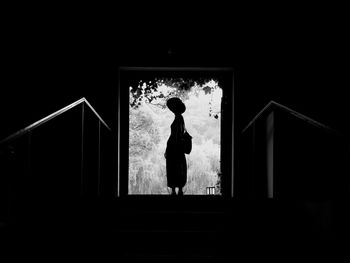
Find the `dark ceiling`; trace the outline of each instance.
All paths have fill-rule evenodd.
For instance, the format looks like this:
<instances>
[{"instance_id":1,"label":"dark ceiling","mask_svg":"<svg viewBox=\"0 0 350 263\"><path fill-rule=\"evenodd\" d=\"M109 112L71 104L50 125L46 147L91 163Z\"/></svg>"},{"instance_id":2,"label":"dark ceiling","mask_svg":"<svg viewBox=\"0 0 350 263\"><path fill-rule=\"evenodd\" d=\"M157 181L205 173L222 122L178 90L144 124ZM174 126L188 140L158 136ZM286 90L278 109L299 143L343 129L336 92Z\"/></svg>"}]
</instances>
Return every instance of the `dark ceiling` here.
<instances>
[{"instance_id":1,"label":"dark ceiling","mask_svg":"<svg viewBox=\"0 0 350 263\"><path fill-rule=\"evenodd\" d=\"M86 97L106 121L114 128L116 121L117 71L119 66L167 66L232 67L235 72L236 115L240 129L270 100L274 100L343 132L347 132L347 101L346 90L349 86L347 75L349 54L347 37L348 27L347 18L337 11L328 10L326 6L320 11L313 7L306 9L292 9L284 8L278 12L273 11L268 8L251 11L248 7L243 14L238 9L216 8L209 6L203 10L197 7L189 8L176 8L164 7L162 11L141 8L118 9L108 14L93 12L93 8L64 12L44 12L37 16L30 13L11 13L5 25L3 56L4 76L1 99L1 138L81 97Z\"/></svg>"}]
</instances>

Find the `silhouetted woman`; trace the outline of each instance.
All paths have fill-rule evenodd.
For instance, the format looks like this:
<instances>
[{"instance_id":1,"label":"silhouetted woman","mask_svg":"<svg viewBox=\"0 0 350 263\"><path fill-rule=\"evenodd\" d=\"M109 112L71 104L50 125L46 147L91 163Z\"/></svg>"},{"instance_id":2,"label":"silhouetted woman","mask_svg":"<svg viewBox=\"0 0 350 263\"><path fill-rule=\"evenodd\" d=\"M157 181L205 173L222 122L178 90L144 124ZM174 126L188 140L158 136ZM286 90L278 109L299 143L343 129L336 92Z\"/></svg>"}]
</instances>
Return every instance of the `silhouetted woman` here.
<instances>
[{"instance_id":1,"label":"silhouetted woman","mask_svg":"<svg viewBox=\"0 0 350 263\"><path fill-rule=\"evenodd\" d=\"M185 104L179 98L175 97L167 100L167 107L175 114L175 118L171 126L171 132L170 136L168 140L165 154L166 162L166 169L167 183L168 187L172 189L172 195L176 195L175 189L178 188L178 195L183 195L182 189L185 185L187 181L187 166L186 159L181 142L182 137L185 131L185 127L184 120L182 114L186 109Z\"/></svg>"}]
</instances>

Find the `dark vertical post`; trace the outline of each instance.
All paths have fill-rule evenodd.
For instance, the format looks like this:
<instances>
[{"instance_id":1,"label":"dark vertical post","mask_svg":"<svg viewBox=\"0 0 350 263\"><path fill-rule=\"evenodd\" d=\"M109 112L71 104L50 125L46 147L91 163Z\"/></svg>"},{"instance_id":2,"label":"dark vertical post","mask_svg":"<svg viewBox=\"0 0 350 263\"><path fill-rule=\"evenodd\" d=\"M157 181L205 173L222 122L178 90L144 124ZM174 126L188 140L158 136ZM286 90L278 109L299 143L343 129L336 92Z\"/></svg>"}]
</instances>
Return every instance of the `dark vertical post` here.
<instances>
[{"instance_id":1,"label":"dark vertical post","mask_svg":"<svg viewBox=\"0 0 350 263\"><path fill-rule=\"evenodd\" d=\"M234 75L232 75L232 84L231 105L231 129L231 171L231 196L229 197L233 198L234 196L234 181L235 163L235 149L234 151L235 143L235 123L234 100Z\"/></svg>"},{"instance_id":2,"label":"dark vertical post","mask_svg":"<svg viewBox=\"0 0 350 263\"><path fill-rule=\"evenodd\" d=\"M256 167L257 163L257 140L256 135L257 137L257 130L256 132L257 126L255 121L252 125L252 142L253 140L252 147L252 172L251 181L249 181L250 186L249 184L251 198L255 198L257 194L256 191L256 177L257 171L258 171Z\"/></svg>"},{"instance_id":3,"label":"dark vertical post","mask_svg":"<svg viewBox=\"0 0 350 263\"><path fill-rule=\"evenodd\" d=\"M121 140L120 139L121 135L121 131L120 127L121 123L120 116L121 118L121 97L120 99L121 93L121 86L120 73L120 69L118 72L118 95L117 102L118 106L117 117L117 129L118 133L117 144L117 177L116 194L118 198L120 195L120 178L121 174L120 167L121 162L120 161L120 151L121 153L120 144Z\"/></svg>"},{"instance_id":4,"label":"dark vertical post","mask_svg":"<svg viewBox=\"0 0 350 263\"><path fill-rule=\"evenodd\" d=\"M274 196L273 180L274 172L274 120L274 112L271 112L268 116L266 122L266 130L267 128L266 137L267 135L266 142L266 153L267 173L267 197L269 198L273 198Z\"/></svg>"},{"instance_id":5,"label":"dark vertical post","mask_svg":"<svg viewBox=\"0 0 350 263\"><path fill-rule=\"evenodd\" d=\"M101 121L99 121L98 124L98 182L97 191L97 195L100 196L101 192L101 168L100 164L101 158Z\"/></svg>"},{"instance_id":6,"label":"dark vertical post","mask_svg":"<svg viewBox=\"0 0 350 263\"><path fill-rule=\"evenodd\" d=\"M223 161L224 156L223 151L223 146L225 142L223 139L224 137L224 133L223 120L225 119L224 114L225 116L224 103L225 103L224 98L224 90L222 87L223 93L221 99L221 106L220 113L221 111L220 129L220 175L221 173L220 180L220 191L222 195L224 192L223 186L222 182L223 182L222 174L225 174L225 171L223 171L223 163L225 163L225 161Z\"/></svg>"},{"instance_id":7,"label":"dark vertical post","mask_svg":"<svg viewBox=\"0 0 350 263\"><path fill-rule=\"evenodd\" d=\"M25 176L30 177L31 173L31 131L29 131L28 134L28 140L27 157L27 163L26 172Z\"/></svg>"},{"instance_id":8,"label":"dark vertical post","mask_svg":"<svg viewBox=\"0 0 350 263\"><path fill-rule=\"evenodd\" d=\"M80 173L81 171L80 178L80 194L82 197L83 193L83 186L84 168L84 119L85 111L85 102L82 102L82 107L81 124L81 162Z\"/></svg>"}]
</instances>

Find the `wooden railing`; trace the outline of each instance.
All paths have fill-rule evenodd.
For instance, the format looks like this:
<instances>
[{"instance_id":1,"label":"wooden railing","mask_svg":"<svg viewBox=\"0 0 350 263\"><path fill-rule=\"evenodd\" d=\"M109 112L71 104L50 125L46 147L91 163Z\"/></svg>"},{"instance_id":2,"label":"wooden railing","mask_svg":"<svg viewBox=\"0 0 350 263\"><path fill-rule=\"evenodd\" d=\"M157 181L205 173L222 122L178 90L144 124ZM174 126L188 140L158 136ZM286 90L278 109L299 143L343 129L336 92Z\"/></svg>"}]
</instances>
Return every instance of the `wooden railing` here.
<instances>
[{"instance_id":1,"label":"wooden railing","mask_svg":"<svg viewBox=\"0 0 350 263\"><path fill-rule=\"evenodd\" d=\"M90 109L96 116L105 127L109 130L111 130L109 126L106 123L100 116L87 100L85 97L82 98L72 103L41 119L22 129L12 134L5 138L0 141L0 145L4 143L12 140L15 139L36 128L57 117L73 108L83 104L86 104Z\"/></svg>"},{"instance_id":2,"label":"wooden railing","mask_svg":"<svg viewBox=\"0 0 350 263\"><path fill-rule=\"evenodd\" d=\"M14 133L0 141L0 207L0 221L13 221L10 217L24 221L28 214L35 213L42 215L47 207L51 208L68 205L73 200L78 200L82 198L97 198L103 196L114 196L115 185L113 169L113 155L114 143L112 130L85 98L82 98Z\"/></svg>"}]
</instances>

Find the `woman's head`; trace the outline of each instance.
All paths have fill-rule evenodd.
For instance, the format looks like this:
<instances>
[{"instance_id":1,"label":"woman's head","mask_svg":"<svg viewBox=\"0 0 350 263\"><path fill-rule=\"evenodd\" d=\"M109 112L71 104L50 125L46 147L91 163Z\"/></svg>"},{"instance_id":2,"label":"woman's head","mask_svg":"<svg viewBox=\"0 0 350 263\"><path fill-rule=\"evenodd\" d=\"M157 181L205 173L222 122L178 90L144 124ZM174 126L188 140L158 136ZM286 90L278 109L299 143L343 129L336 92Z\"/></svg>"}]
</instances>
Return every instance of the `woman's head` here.
<instances>
[{"instance_id":1,"label":"woman's head","mask_svg":"<svg viewBox=\"0 0 350 263\"><path fill-rule=\"evenodd\" d=\"M184 103L182 102L180 98L176 97L174 97L167 100L166 104L169 109L170 110L175 114L181 114L185 112L186 111L186 107Z\"/></svg>"}]
</instances>

